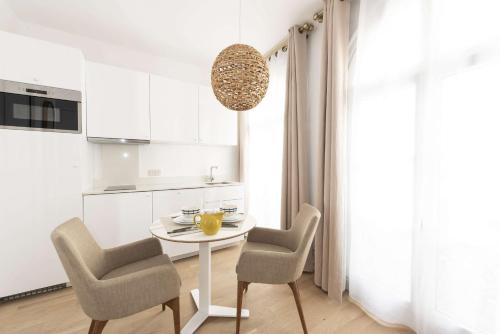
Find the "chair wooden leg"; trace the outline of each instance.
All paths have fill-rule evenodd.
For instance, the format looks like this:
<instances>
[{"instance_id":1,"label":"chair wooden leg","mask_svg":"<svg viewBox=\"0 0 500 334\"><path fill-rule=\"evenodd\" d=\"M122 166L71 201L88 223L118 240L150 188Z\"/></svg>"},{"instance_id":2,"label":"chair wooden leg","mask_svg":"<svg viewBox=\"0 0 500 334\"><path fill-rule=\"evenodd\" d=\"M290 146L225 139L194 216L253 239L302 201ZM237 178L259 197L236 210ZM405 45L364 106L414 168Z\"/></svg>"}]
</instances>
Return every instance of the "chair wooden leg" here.
<instances>
[{"instance_id":1,"label":"chair wooden leg","mask_svg":"<svg viewBox=\"0 0 500 334\"><path fill-rule=\"evenodd\" d=\"M180 334L180 304L179 297L176 298L171 300L163 304L163 309L165 309L165 305L167 305L173 312L174 324L175 334Z\"/></svg>"},{"instance_id":2,"label":"chair wooden leg","mask_svg":"<svg viewBox=\"0 0 500 334\"><path fill-rule=\"evenodd\" d=\"M307 334L307 329L301 304L299 291L298 289L297 282L292 282L288 283L293 293L297 308L300 318L304 334Z\"/></svg>"},{"instance_id":3,"label":"chair wooden leg","mask_svg":"<svg viewBox=\"0 0 500 334\"><path fill-rule=\"evenodd\" d=\"M92 320L91 325L89 329L89 334L101 334L104 328L108 321L107 320L103 321L97 320Z\"/></svg>"},{"instance_id":4,"label":"chair wooden leg","mask_svg":"<svg viewBox=\"0 0 500 334\"><path fill-rule=\"evenodd\" d=\"M242 281L238 281L237 294L237 309L236 330L236 334L239 334L240 330L241 315L242 303L243 295L244 291L248 289L248 287L249 283L247 282Z\"/></svg>"},{"instance_id":5,"label":"chair wooden leg","mask_svg":"<svg viewBox=\"0 0 500 334\"><path fill-rule=\"evenodd\" d=\"M88 334L93 334L94 329L95 325L95 320L93 320L92 319L91 324L89 328Z\"/></svg>"},{"instance_id":6,"label":"chair wooden leg","mask_svg":"<svg viewBox=\"0 0 500 334\"><path fill-rule=\"evenodd\" d=\"M166 307L166 303L163 303L162 306L162 311L165 311Z\"/></svg>"}]
</instances>

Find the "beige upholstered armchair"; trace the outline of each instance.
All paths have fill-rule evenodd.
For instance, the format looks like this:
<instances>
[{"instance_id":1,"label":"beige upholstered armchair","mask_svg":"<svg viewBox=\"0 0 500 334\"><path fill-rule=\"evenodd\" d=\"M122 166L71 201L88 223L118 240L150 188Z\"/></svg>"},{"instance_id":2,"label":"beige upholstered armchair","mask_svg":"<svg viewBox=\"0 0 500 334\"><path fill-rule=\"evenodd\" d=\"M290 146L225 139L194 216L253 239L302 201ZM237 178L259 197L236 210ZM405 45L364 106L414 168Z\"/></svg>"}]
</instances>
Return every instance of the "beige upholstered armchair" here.
<instances>
[{"instance_id":1,"label":"beige upholstered armchair","mask_svg":"<svg viewBox=\"0 0 500 334\"><path fill-rule=\"evenodd\" d=\"M305 264L318 224L321 214L317 209L307 204L303 204L291 229L287 230L278 230L262 228L255 228L250 231L246 242L243 246L236 270L238 280L237 303L237 316L236 333L239 333L243 292L247 290L249 283L284 284L288 284L292 290L296 303L304 333L308 333L303 314L296 282L302 274Z\"/></svg>"},{"instance_id":2,"label":"beige upholstered armchair","mask_svg":"<svg viewBox=\"0 0 500 334\"><path fill-rule=\"evenodd\" d=\"M161 304L164 311L166 305L173 309L175 333L180 333L179 294L181 282L178 273L167 255L163 254L160 242L153 238L146 239L129 244L109 249L101 249L90 234L86 227L77 217L56 228L52 233L51 237L61 261L78 298L83 310L92 320L89 331L90 334L100 334L108 320L121 318Z\"/></svg>"}]
</instances>

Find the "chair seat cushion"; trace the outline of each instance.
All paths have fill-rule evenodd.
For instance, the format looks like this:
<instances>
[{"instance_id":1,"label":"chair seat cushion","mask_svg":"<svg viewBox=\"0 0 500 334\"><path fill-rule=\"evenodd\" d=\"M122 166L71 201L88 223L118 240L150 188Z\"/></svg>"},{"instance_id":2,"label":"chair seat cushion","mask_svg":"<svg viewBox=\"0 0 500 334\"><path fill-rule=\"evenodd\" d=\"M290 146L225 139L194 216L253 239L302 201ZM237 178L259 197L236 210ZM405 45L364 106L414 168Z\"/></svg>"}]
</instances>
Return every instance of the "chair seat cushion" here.
<instances>
[{"instance_id":1,"label":"chair seat cushion","mask_svg":"<svg viewBox=\"0 0 500 334\"><path fill-rule=\"evenodd\" d=\"M113 269L100 278L99 282L106 287L102 294L95 296L95 303L101 305L106 305L106 311L102 318L96 320L110 320L124 317L164 303L172 299L179 297L181 281L179 276L174 266L167 255L164 254L138 261Z\"/></svg>"},{"instance_id":2,"label":"chair seat cushion","mask_svg":"<svg viewBox=\"0 0 500 334\"><path fill-rule=\"evenodd\" d=\"M281 284L293 281L297 275L293 252L289 249L284 247L268 243L252 242L247 241L242 248L239 260L236 269L239 281L258 283L275 284Z\"/></svg>"},{"instance_id":3,"label":"chair seat cushion","mask_svg":"<svg viewBox=\"0 0 500 334\"><path fill-rule=\"evenodd\" d=\"M125 275L131 273L133 273L160 266L165 266L172 271L172 275L177 276L176 270L171 261L167 255L159 255L147 259L131 263L114 269L104 275L99 279L104 280L109 279Z\"/></svg>"}]
</instances>

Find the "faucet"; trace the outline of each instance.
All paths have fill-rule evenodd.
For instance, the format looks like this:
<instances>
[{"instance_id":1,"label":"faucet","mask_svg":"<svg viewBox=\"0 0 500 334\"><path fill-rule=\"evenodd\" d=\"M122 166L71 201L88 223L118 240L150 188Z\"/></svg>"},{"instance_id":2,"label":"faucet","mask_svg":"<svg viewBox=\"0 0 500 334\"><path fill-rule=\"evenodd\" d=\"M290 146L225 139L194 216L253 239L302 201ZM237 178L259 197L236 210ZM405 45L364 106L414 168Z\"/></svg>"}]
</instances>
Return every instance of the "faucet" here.
<instances>
[{"instance_id":1,"label":"faucet","mask_svg":"<svg viewBox=\"0 0 500 334\"><path fill-rule=\"evenodd\" d=\"M218 169L218 166L211 166L210 169L210 175L209 179L211 183L212 182L215 180L215 175L214 177L213 171L214 169Z\"/></svg>"}]
</instances>

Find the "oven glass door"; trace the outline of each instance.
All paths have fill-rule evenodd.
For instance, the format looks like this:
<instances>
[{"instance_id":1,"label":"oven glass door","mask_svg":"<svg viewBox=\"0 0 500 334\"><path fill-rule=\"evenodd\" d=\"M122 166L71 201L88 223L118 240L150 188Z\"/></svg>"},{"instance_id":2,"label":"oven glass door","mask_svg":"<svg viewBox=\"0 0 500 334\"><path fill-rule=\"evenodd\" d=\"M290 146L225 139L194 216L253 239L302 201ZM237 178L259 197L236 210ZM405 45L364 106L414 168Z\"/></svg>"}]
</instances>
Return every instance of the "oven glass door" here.
<instances>
[{"instance_id":1,"label":"oven glass door","mask_svg":"<svg viewBox=\"0 0 500 334\"><path fill-rule=\"evenodd\" d=\"M81 133L80 124L80 103L75 101L71 101L51 98L10 93L0 92L0 126L10 128L22 128L36 130L40 130Z\"/></svg>"}]
</instances>

